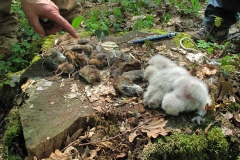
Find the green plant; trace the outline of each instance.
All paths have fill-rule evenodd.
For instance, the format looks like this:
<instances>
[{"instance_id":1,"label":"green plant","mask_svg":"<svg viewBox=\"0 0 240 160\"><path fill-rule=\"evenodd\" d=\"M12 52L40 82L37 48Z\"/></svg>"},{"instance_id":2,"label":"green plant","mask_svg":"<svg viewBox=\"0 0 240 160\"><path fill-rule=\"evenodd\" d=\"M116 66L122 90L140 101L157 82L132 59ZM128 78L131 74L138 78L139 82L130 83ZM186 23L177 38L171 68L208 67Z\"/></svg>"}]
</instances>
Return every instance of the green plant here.
<instances>
[{"instance_id":1,"label":"green plant","mask_svg":"<svg viewBox=\"0 0 240 160\"><path fill-rule=\"evenodd\" d=\"M233 73L237 70L240 69L239 65L240 65L239 59L239 55L238 54L234 54L232 55L227 55L220 60L221 65L221 69L225 72L229 73Z\"/></svg>"},{"instance_id":2,"label":"green plant","mask_svg":"<svg viewBox=\"0 0 240 160\"><path fill-rule=\"evenodd\" d=\"M115 9L114 7L113 13L115 17L115 18L119 19L123 19L125 17L123 15L120 7L116 7Z\"/></svg>"},{"instance_id":3,"label":"green plant","mask_svg":"<svg viewBox=\"0 0 240 160\"><path fill-rule=\"evenodd\" d=\"M198 14L199 9L200 11L201 6L199 1L197 0L190 0L190 7L187 6L189 5L184 5L183 7L185 15L186 14L190 14L191 13Z\"/></svg>"},{"instance_id":4,"label":"green plant","mask_svg":"<svg viewBox=\"0 0 240 160\"><path fill-rule=\"evenodd\" d=\"M170 18L171 18L170 14L166 13L161 17L163 22L165 23L169 22Z\"/></svg>"},{"instance_id":5,"label":"green plant","mask_svg":"<svg viewBox=\"0 0 240 160\"><path fill-rule=\"evenodd\" d=\"M207 42L204 40L198 40L197 43L198 48L203 50L207 50L205 51L209 54L212 54L214 50L214 48L213 43L209 42Z\"/></svg>"},{"instance_id":6,"label":"green plant","mask_svg":"<svg viewBox=\"0 0 240 160\"><path fill-rule=\"evenodd\" d=\"M80 25L83 19L83 16L79 16L79 17L74 18L72 22L72 27L75 29L77 29Z\"/></svg>"},{"instance_id":7,"label":"green plant","mask_svg":"<svg viewBox=\"0 0 240 160\"><path fill-rule=\"evenodd\" d=\"M136 20L138 21L134 24L133 28L135 29L139 29L150 28L152 27L154 23L154 19L151 15L147 15L145 19L141 20L143 19Z\"/></svg>"},{"instance_id":8,"label":"green plant","mask_svg":"<svg viewBox=\"0 0 240 160\"><path fill-rule=\"evenodd\" d=\"M203 50L207 50L205 51L209 54L212 54L215 49L220 50L218 51L224 52L227 48L230 43L229 41L228 43L228 41L223 44L214 43L205 41L206 40L198 40L197 43L198 48Z\"/></svg>"},{"instance_id":9,"label":"green plant","mask_svg":"<svg viewBox=\"0 0 240 160\"><path fill-rule=\"evenodd\" d=\"M101 11L97 10L95 10L90 13L89 19L85 19L84 22L84 23L86 26L86 30L89 31L90 31L97 35L97 37L101 39L108 35L109 33L109 28L110 22L109 18L105 18L101 17Z\"/></svg>"},{"instance_id":10,"label":"green plant","mask_svg":"<svg viewBox=\"0 0 240 160\"><path fill-rule=\"evenodd\" d=\"M13 54L5 61L1 61L2 57L3 59L3 56L0 56L0 62L1 60L0 66L0 78L1 78L0 82L0 86L4 85L5 84L11 84L11 79L9 79L6 75L10 73L16 72L20 70L24 69L30 64L29 61L31 61L33 56L31 56L35 54L33 53L29 54L29 51L32 47L32 45L26 41L23 41L13 45L11 49Z\"/></svg>"},{"instance_id":11,"label":"green plant","mask_svg":"<svg viewBox=\"0 0 240 160\"><path fill-rule=\"evenodd\" d=\"M136 2L136 0L122 0L121 3L123 7L131 12L133 12L135 14L139 14L140 9L141 11L142 6L142 2Z\"/></svg>"},{"instance_id":12,"label":"green plant","mask_svg":"<svg viewBox=\"0 0 240 160\"><path fill-rule=\"evenodd\" d=\"M20 0L16 0L12 2L12 10L17 13L16 14L18 19L19 27L17 32L16 33L17 36L22 38L24 37L26 39L31 40L35 40L39 38L39 35L35 32L34 31L31 26L29 26L27 19L26 20L25 15L22 9L21 10L21 5Z\"/></svg>"}]
</instances>

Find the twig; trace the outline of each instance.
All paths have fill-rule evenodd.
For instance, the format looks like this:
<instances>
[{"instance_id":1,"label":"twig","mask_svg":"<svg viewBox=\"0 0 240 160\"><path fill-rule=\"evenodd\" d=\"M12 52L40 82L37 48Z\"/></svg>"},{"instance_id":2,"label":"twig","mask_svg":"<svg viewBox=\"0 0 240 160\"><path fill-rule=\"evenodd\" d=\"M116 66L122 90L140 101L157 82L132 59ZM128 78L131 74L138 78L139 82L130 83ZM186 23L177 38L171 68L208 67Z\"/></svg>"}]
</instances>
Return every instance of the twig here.
<instances>
[{"instance_id":1,"label":"twig","mask_svg":"<svg viewBox=\"0 0 240 160\"><path fill-rule=\"evenodd\" d=\"M204 133L207 134L208 134L208 131L210 128L211 127L216 123L220 121L219 120L215 120L217 121L211 122L208 126L207 128L206 126Z\"/></svg>"},{"instance_id":2,"label":"twig","mask_svg":"<svg viewBox=\"0 0 240 160\"><path fill-rule=\"evenodd\" d=\"M72 142L67 146L61 150L62 152L68 148L68 147L73 146L73 147L76 146L92 145L96 145L95 144L103 142L112 140L118 137L122 136L126 134L134 131L135 130L148 123L152 120L151 119L138 126L130 130L123 133L117 135L113 137L98 141L94 142L83 143L81 144L76 144L80 141L78 140L76 140Z\"/></svg>"}]
</instances>

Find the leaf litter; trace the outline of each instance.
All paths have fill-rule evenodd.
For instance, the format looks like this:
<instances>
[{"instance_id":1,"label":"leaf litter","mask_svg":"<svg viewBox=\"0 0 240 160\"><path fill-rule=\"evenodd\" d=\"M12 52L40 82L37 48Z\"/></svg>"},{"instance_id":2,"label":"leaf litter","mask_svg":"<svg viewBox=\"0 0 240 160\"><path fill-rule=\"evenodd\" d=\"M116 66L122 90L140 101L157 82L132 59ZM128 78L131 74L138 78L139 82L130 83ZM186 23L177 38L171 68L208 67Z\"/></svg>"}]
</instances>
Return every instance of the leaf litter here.
<instances>
[{"instance_id":1,"label":"leaf litter","mask_svg":"<svg viewBox=\"0 0 240 160\"><path fill-rule=\"evenodd\" d=\"M83 101L87 99L92 105L92 107L95 112L95 121L93 121L94 125L89 125L85 128L80 128L66 139L65 147L62 151L56 150L49 158L54 159L54 156L63 158L71 155L65 152L69 146L77 149L78 153L74 151L74 154L79 155L83 160L104 158L107 159L136 158L143 149L148 146L149 142L153 139L160 137L165 136L174 131L183 132L183 129L179 126L175 127L171 126L180 117L168 117L160 110L146 110L143 106L142 101L142 97L131 97L119 96L115 91L112 84L112 79L104 73L100 73L103 75L103 80L97 85L85 85L84 87L73 84L65 98L68 100L74 98L78 98ZM184 61L184 67L188 68L191 73L196 76L205 81L210 81L212 85L209 85L210 90L216 102L218 99L222 103L207 107L209 111L223 110L225 106L231 104L234 100L230 98L235 96L235 102L240 97L235 95L239 90L239 79L237 74L235 78L231 77L227 80L220 78L219 77L220 70L218 66L207 64L195 65L194 63L190 63L182 53L178 54L178 51L170 51L174 46L170 46L168 41L165 43L157 43L147 47L143 45L130 45L123 44L119 46L120 50L126 54L130 53L136 59L141 60L142 68L146 68L147 62L152 55L160 53L177 61L180 62ZM234 116L239 126L238 113L227 113L216 118L217 122L221 121L224 135L229 136L234 134L234 131L231 127ZM146 81L140 84L143 89L147 87ZM181 117L180 123L187 123L183 117ZM22 89L24 91L27 86L31 84L29 81ZM195 132L202 132L199 128ZM147 123L145 123L148 119L152 120ZM84 92L79 92L83 88ZM104 102L105 106L102 105Z\"/></svg>"}]
</instances>

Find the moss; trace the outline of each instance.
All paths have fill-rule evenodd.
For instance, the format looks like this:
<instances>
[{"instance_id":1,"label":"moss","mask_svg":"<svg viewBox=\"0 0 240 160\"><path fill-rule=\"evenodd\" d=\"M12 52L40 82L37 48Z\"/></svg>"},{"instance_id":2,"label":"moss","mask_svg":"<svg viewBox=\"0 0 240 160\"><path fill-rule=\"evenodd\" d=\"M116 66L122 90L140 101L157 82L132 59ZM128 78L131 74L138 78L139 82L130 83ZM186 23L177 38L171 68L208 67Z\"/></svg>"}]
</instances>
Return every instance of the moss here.
<instances>
[{"instance_id":1,"label":"moss","mask_svg":"<svg viewBox=\"0 0 240 160\"><path fill-rule=\"evenodd\" d=\"M41 48L44 42L44 39L42 38L40 38L36 40L31 43L31 48L30 46L29 52L32 54L39 53L41 50Z\"/></svg>"},{"instance_id":2,"label":"moss","mask_svg":"<svg viewBox=\"0 0 240 160\"><path fill-rule=\"evenodd\" d=\"M204 133L202 133L198 135L194 134L190 135L187 135L183 133L173 133L172 135L160 138L159 138L157 142L153 144L140 155L142 158L140 159L152 159L150 160L159 159L167 159L190 160L210 160L229 159L230 155L229 149L229 145L227 140L224 136L220 127L213 127L208 133L206 136ZM230 158L236 159L236 155Z\"/></svg>"},{"instance_id":3,"label":"moss","mask_svg":"<svg viewBox=\"0 0 240 160\"><path fill-rule=\"evenodd\" d=\"M212 159L228 159L228 153L229 145L226 138L225 137L222 132L221 128L217 127L213 127L209 132L207 135L208 143L209 158Z\"/></svg>"},{"instance_id":4,"label":"moss","mask_svg":"<svg viewBox=\"0 0 240 160\"><path fill-rule=\"evenodd\" d=\"M130 32L125 31L127 32L119 32L113 35L116 36L123 36L127 34L128 33Z\"/></svg>"},{"instance_id":5,"label":"moss","mask_svg":"<svg viewBox=\"0 0 240 160\"><path fill-rule=\"evenodd\" d=\"M88 37L92 35L93 35L93 33L89 31L77 31L78 36L81 37Z\"/></svg>"},{"instance_id":6,"label":"moss","mask_svg":"<svg viewBox=\"0 0 240 160\"><path fill-rule=\"evenodd\" d=\"M7 159L12 160L22 160L22 158L16 155L8 155Z\"/></svg>"},{"instance_id":7,"label":"moss","mask_svg":"<svg viewBox=\"0 0 240 160\"><path fill-rule=\"evenodd\" d=\"M40 55L36 55L36 57L35 55L30 63L30 65L31 65L41 59L41 56Z\"/></svg>"},{"instance_id":8,"label":"moss","mask_svg":"<svg viewBox=\"0 0 240 160\"><path fill-rule=\"evenodd\" d=\"M7 129L4 134L3 141L3 153L8 156L8 158L9 160L11 156L11 159L21 159L16 152L20 149L24 148L24 145L22 145L21 141L23 137L22 132L21 124L19 115L18 110L14 109L10 111L8 116L9 120L8 126Z\"/></svg>"},{"instance_id":9,"label":"moss","mask_svg":"<svg viewBox=\"0 0 240 160\"><path fill-rule=\"evenodd\" d=\"M207 141L204 135L198 135L194 134L192 135L188 135L181 133L175 133L170 136L165 137L161 138L158 139L158 142L150 146L150 148L146 151L144 151L142 160L143 159L152 159L150 160L159 159L182 159L184 160L203 159L207 158L202 154L205 152L207 145Z\"/></svg>"},{"instance_id":10,"label":"moss","mask_svg":"<svg viewBox=\"0 0 240 160\"><path fill-rule=\"evenodd\" d=\"M239 142L237 138L232 136L230 137L228 137L228 141L231 142L229 148L229 156L228 154L229 158L230 159L235 159L233 160L237 159L240 160L240 149ZM239 158L235 158L238 157L239 157Z\"/></svg>"},{"instance_id":11,"label":"moss","mask_svg":"<svg viewBox=\"0 0 240 160\"><path fill-rule=\"evenodd\" d=\"M169 33L163 30L157 29L144 29L141 31L145 31L153 33L163 35L161 34L165 34Z\"/></svg>"},{"instance_id":12,"label":"moss","mask_svg":"<svg viewBox=\"0 0 240 160\"><path fill-rule=\"evenodd\" d=\"M42 45L41 51L47 51L53 47L55 40L58 36L59 35L50 35L46 37L42 40L44 41Z\"/></svg>"},{"instance_id":13,"label":"moss","mask_svg":"<svg viewBox=\"0 0 240 160\"><path fill-rule=\"evenodd\" d=\"M41 50L42 51L47 51L52 48L53 48L55 40L60 36L58 35L50 35L46 37L43 39ZM93 34L92 32L79 30L80 31L77 31L78 36L81 37L87 37L92 35Z\"/></svg>"},{"instance_id":14,"label":"moss","mask_svg":"<svg viewBox=\"0 0 240 160\"><path fill-rule=\"evenodd\" d=\"M176 38L175 36L173 40L175 44L179 47L180 47L180 40L185 37L190 38L191 40L191 36L185 33L181 33L177 34ZM185 40L181 43L183 43L184 47L189 48L197 49L193 43L187 40Z\"/></svg>"}]
</instances>

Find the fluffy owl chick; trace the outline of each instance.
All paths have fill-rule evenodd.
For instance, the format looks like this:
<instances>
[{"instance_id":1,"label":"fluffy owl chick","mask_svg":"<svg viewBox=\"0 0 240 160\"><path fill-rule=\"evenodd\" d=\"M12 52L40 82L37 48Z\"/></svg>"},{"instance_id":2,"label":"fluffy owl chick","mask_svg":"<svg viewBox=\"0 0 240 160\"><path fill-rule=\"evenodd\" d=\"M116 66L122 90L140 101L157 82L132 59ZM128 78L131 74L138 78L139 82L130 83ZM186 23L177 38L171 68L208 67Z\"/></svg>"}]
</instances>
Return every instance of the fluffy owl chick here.
<instances>
[{"instance_id":1,"label":"fluffy owl chick","mask_svg":"<svg viewBox=\"0 0 240 160\"><path fill-rule=\"evenodd\" d=\"M158 54L156 55L155 55L152 57L151 58L148 62L150 66L151 65L156 67L160 70L165 68L174 67L178 65L176 63L172 61L168 58L162 55Z\"/></svg>"},{"instance_id":2,"label":"fluffy owl chick","mask_svg":"<svg viewBox=\"0 0 240 160\"><path fill-rule=\"evenodd\" d=\"M161 103L162 103L163 97L164 95L172 90L173 86L172 86L174 81L180 76L187 75L189 75L188 71L185 68L177 66L176 67L168 68L160 70L156 72L151 76L149 78L149 86L148 86L146 91L144 94L143 98L143 102L145 106L148 106L148 108L159 108Z\"/></svg>"},{"instance_id":3,"label":"fluffy owl chick","mask_svg":"<svg viewBox=\"0 0 240 160\"><path fill-rule=\"evenodd\" d=\"M208 89L206 84L200 80L192 76L182 76L176 80L173 85L174 90L173 91L166 94L163 98L162 105L162 109L165 110L167 114L174 115L176 116L181 112L189 111L200 110L205 112L205 108L206 104L211 105L211 99L208 93Z\"/></svg>"},{"instance_id":4,"label":"fluffy owl chick","mask_svg":"<svg viewBox=\"0 0 240 160\"><path fill-rule=\"evenodd\" d=\"M153 75L155 73L159 71L158 68L154 67L156 66L149 65L145 70L144 72L144 76L143 76L145 80L149 80L149 77Z\"/></svg>"}]
</instances>

